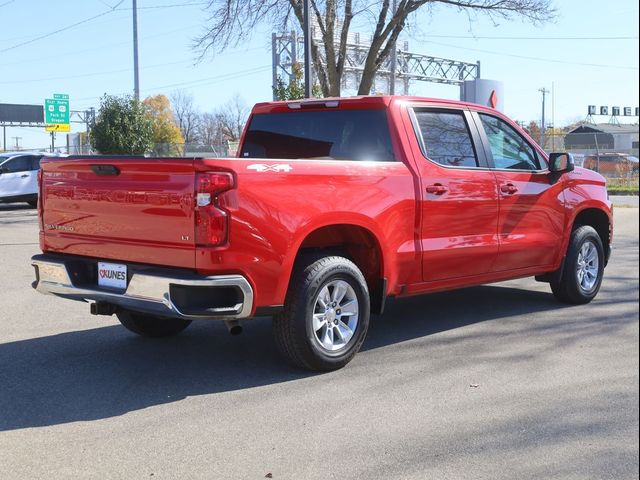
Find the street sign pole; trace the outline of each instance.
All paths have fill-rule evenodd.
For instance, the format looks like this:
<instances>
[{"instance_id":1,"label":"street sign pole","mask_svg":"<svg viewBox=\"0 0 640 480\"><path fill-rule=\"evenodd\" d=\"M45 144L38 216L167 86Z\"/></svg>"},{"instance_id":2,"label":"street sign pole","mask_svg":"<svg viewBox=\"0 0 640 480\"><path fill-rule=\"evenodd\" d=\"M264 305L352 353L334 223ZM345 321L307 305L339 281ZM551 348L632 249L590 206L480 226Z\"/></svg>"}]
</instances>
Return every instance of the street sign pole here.
<instances>
[{"instance_id":1,"label":"street sign pole","mask_svg":"<svg viewBox=\"0 0 640 480\"><path fill-rule=\"evenodd\" d=\"M55 132L53 131L50 132L51 136L51 153L54 153L55 147Z\"/></svg>"}]
</instances>

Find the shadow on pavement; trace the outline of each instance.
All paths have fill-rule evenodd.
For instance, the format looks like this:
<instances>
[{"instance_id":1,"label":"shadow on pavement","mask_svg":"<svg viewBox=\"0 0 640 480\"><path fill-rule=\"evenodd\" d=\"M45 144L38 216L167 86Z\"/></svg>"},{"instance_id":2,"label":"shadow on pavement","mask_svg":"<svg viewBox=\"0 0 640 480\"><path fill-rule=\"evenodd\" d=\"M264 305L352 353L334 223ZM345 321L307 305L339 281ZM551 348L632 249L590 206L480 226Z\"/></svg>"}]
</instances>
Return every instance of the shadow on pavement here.
<instances>
[{"instance_id":1,"label":"shadow on pavement","mask_svg":"<svg viewBox=\"0 0 640 480\"><path fill-rule=\"evenodd\" d=\"M230 391L297 380L314 375L287 367L276 354L271 337L269 318L251 320L241 337L230 337L221 323L195 323L180 336L167 339L147 339L134 336L118 325L0 344L0 431L106 418L156 405L178 401L186 397ZM370 350L455 329L480 322L514 316L519 329L511 335L527 335L527 329L544 328L536 323L517 322L519 316L562 308L550 294L501 286L483 286L452 292L443 293L391 302L383 318L374 318L363 350ZM547 325L550 334L565 339L570 335L587 336L618 327L634 319L605 323L595 318L576 330L571 324L585 321L571 316L566 325ZM488 346L500 340L500 332L485 331L478 338ZM465 341L467 333L446 339L450 342Z\"/></svg>"}]
</instances>

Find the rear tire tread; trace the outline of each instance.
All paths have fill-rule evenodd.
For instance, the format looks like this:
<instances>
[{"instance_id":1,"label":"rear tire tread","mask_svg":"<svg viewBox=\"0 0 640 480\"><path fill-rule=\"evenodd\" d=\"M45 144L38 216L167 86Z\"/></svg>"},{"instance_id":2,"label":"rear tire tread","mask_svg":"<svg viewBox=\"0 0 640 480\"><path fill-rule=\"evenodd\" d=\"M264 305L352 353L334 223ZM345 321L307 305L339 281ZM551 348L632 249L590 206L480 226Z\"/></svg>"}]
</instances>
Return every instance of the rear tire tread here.
<instances>
[{"instance_id":1,"label":"rear tire tread","mask_svg":"<svg viewBox=\"0 0 640 480\"><path fill-rule=\"evenodd\" d=\"M296 321L296 316L305 310L304 305L308 299L307 293L312 284L321 272L332 265L341 264L348 267L364 287L368 298L368 292L365 279L355 264L346 258L339 256L329 256L325 254L306 254L294 269L284 307L281 313L273 318L273 330L276 347L280 354L293 365L309 370L333 370L347 364L357 353L364 340L364 335L355 341L358 345L354 348L350 347L350 352L339 361L329 365L313 357L306 343L305 322ZM360 328L364 328L365 334L368 322L362 321ZM363 310L368 317L368 308Z\"/></svg>"}]
</instances>

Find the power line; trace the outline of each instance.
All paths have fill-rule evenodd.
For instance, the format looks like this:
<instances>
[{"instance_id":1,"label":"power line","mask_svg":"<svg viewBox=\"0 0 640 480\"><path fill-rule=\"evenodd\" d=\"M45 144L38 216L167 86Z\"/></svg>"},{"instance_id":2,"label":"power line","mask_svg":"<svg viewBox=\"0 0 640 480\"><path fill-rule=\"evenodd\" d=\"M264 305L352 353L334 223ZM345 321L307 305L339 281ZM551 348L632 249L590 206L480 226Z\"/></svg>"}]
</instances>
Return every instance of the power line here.
<instances>
[{"instance_id":1,"label":"power line","mask_svg":"<svg viewBox=\"0 0 640 480\"><path fill-rule=\"evenodd\" d=\"M146 6L138 7L138 10L145 10L158 9L171 8L187 6L192 6L205 5L210 2L188 2L186 3L170 4L162 5ZM133 9L130 7L127 8L117 8L116 11L129 11Z\"/></svg>"},{"instance_id":2,"label":"power line","mask_svg":"<svg viewBox=\"0 0 640 480\"><path fill-rule=\"evenodd\" d=\"M144 92L150 92L168 88L185 87L198 87L217 83L223 81L232 80L240 77L252 75L270 70L272 65L265 65L241 71L231 72L227 74L208 77L190 81L150 87L141 90ZM102 96L95 96L91 97L84 97L73 100L79 102L99 99Z\"/></svg>"},{"instance_id":3,"label":"power line","mask_svg":"<svg viewBox=\"0 0 640 480\"><path fill-rule=\"evenodd\" d=\"M69 25L56 30L30 39L0 50L0 54L30 44L76 27L117 11L131 11L133 8L117 8L122 4L124 0L122 0L113 7L111 9ZM186 3L140 7L138 7L138 10L146 10L171 8L202 5L207 2L190 2Z\"/></svg>"},{"instance_id":4,"label":"power line","mask_svg":"<svg viewBox=\"0 0 640 480\"><path fill-rule=\"evenodd\" d=\"M0 81L0 85L13 84L35 83L40 82L56 80L65 80L71 78L80 78L127 72L131 72L131 67L120 69L115 70L103 71L81 74L75 74L71 76L66 76L42 78L28 79L13 81ZM143 66L142 69L148 69L180 64L191 63L191 60L182 60L184 61L168 62L159 64Z\"/></svg>"},{"instance_id":5,"label":"power line","mask_svg":"<svg viewBox=\"0 0 640 480\"><path fill-rule=\"evenodd\" d=\"M599 64L591 63L574 62L557 59L553 59L520 55L514 54L510 54L481 49L470 48L461 46L425 40L425 43L430 43L436 45L470 51L483 53L507 57L524 59L551 63L555 63L567 65L586 66L590 67L619 69L630 70L638 70L638 67L631 67L616 65Z\"/></svg>"},{"instance_id":6,"label":"power line","mask_svg":"<svg viewBox=\"0 0 640 480\"><path fill-rule=\"evenodd\" d=\"M580 40L638 40L639 36L601 36L599 37L595 36L557 37L527 36L481 36L469 35L465 36L461 35L429 35L429 37L436 38L467 39L490 40L548 40L559 41L568 40L573 41Z\"/></svg>"},{"instance_id":7,"label":"power line","mask_svg":"<svg viewBox=\"0 0 640 480\"><path fill-rule=\"evenodd\" d=\"M190 81L152 87L144 90L147 91L185 86L202 86L207 85L221 81L229 80L247 75L251 75L271 69L271 65L267 65L265 66L256 67L242 71L229 73L224 75L216 76Z\"/></svg>"},{"instance_id":8,"label":"power line","mask_svg":"<svg viewBox=\"0 0 640 480\"><path fill-rule=\"evenodd\" d=\"M61 28L51 32L38 36L34 38L14 45L0 50L0 54L23 46L24 46L49 37L61 32L66 31L75 27L112 13L115 9L115 7L111 9L103 12L70 25ZM116 6L116 7L120 5L125 0L121 0Z\"/></svg>"},{"instance_id":9,"label":"power line","mask_svg":"<svg viewBox=\"0 0 640 480\"><path fill-rule=\"evenodd\" d=\"M9 66L42 61L65 57L88 52L102 50L111 47L125 45L130 45L130 40L119 42L112 42L84 49L72 51L66 51L65 53L54 55L49 55L45 57L32 58L13 62L3 62L3 66ZM200 25L191 25L189 26L183 27L176 29L161 32L156 34L140 37L141 40L161 37L165 37L169 34L177 32L196 28ZM121 18L129 18L127 17L118 17Z\"/></svg>"},{"instance_id":10,"label":"power line","mask_svg":"<svg viewBox=\"0 0 640 480\"><path fill-rule=\"evenodd\" d=\"M0 8L10 4L16 1L14 0L9 0L4 3L0 4Z\"/></svg>"}]
</instances>

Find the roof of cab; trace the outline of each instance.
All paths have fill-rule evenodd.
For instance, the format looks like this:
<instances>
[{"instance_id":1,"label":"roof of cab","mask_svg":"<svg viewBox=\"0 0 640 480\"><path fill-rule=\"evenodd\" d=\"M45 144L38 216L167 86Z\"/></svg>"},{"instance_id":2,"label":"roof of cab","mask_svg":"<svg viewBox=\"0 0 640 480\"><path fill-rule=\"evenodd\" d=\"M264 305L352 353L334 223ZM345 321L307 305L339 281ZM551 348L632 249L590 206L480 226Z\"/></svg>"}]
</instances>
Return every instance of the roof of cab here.
<instances>
[{"instance_id":1,"label":"roof of cab","mask_svg":"<svg viewBox=\"0 0 640 480\"><path fill-rule=\"evenodd\" d=\"M371 96L338 97L324 98L316 98L286 101L276 101L259 103L254 106L252 113L269 113L290 111L302 108L325 108L331 107L336 108L354 109L375 108L386 108L393 102L401 101L403 102L459 106L487 109L490 108L484 106L462 101L412 96L369 95Z\"/></svg>"}]
</instances>

